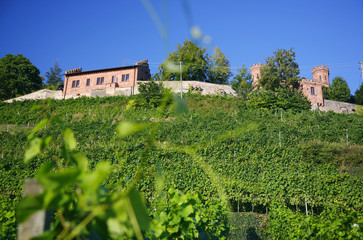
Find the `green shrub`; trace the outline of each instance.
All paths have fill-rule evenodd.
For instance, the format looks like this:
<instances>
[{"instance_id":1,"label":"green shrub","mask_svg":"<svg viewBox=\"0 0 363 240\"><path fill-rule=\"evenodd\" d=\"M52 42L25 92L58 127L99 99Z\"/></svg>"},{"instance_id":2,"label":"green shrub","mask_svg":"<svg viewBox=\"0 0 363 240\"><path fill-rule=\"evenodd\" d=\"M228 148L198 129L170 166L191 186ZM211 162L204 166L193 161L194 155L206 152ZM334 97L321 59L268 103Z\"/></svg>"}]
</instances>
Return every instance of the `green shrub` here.
<instances>
[{"instance_id":1,"label":"green shrub","mask_svg":"<svg viewBox=\"0 0 363 240\"><path fill-rule=\"evenodd\" d=\"M323 212L318 215L305 215L291 211L289 208L280 203L281 204L274 204L269 215L269 218L267 222L268 226L266 232L271 239L360 239L363 235L363 213L348 209L343 209L337 206L334 206L330 208L326 208Z\"/></svg>"},{"instance_id":2,"label":"green shrub","mask_svg":"<svg viewBox=\"0 0 363 240\"><path fill-rule=\"evenodd\" d=\"M159 83L158 83L154 81L148 81L144 83L139 83L139 89L138 87L139 93L136 99L136 105L143 108L154 107L156 107L160 105L166 90L161 82Z\"/></svg>"},{"instance_id":3,"label":"green shrub","mask_svg":"<svg viewBox=\"0 0 363 240\"><path fill-rule=\"evenodd\" d=\"M178 190L170 188L168 192L169 197L167 205L164 209L158 210L153 214L153 218L148 236L152 239L226 239L228 232L228 221L224 207L215 202L211 201L202 202L201 196L198 194L193 194L189 193L183 194Z\"/></svg>"},{"instance_id":4,"label":"green shrub","mask_svg":"<svg viewBox=\"0 0 363 240\"><path fill-rule=\"evenodd\" d=\"M247 105L252 108L263 109L282 109L286 110L289 109L293 109L299 111L305 110L309 110L311 107L310 101L299 91L291 89L286 89L280 88L275 92L271 91L259 90L253 91L249 96L249 100L247 101Z\"/></svg>"}]
</instances>

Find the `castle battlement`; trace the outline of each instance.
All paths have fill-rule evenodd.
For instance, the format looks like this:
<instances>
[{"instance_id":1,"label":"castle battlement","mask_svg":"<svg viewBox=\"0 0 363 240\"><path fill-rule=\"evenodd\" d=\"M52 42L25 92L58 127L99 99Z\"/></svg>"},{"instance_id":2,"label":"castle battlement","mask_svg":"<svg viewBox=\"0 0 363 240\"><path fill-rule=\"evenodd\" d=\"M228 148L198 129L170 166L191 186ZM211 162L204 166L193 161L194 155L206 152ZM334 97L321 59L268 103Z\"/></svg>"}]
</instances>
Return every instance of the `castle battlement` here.
<instances>
[{"instance_id":1,"label":"castle battlement","mask_svg":"<svg viewBox=\"0 0 363 240\"><path fill-rule=\"evenodd\" d=\"M73 69L66 71L65 70L65 75L73 73L82 72L82 68L80 67L78 68Z\"/></svg>"},{"instance_id":2,"label":"castle battlement","mask_svg":"<svg viewBox=\"0 0 363 240\"><path fill-rule=\"evenodd\" d=\"M256 68L258 69L264 65L266 64L261 64L261 62L257 63L259 64L253 63L254 64L250 67L251 71Z\"/></svg>"},{"instance_id":3,"label":"castle battlement","mask_svg":"<svg viewBox=\"0 0 363 240\"><path fill-rule=\"evenodd\" d=\"M135 65L148 65L148 60L141 60L143 61L136 62Z\"/></svg>"},{"instance_id":4,"label":"castle battlement","mask_svg":"<svg viewBox=\"0 0 363 240\"><path fill-rule=\"evenodd\" d=\"M313 74L317 71L321 71L321 70L330 72L329 71L329 70L328 66L324 66L323 64L320 66L314 66L316 67L312 69L312 74L315 75Z\"/></svg>"}]
</instances>

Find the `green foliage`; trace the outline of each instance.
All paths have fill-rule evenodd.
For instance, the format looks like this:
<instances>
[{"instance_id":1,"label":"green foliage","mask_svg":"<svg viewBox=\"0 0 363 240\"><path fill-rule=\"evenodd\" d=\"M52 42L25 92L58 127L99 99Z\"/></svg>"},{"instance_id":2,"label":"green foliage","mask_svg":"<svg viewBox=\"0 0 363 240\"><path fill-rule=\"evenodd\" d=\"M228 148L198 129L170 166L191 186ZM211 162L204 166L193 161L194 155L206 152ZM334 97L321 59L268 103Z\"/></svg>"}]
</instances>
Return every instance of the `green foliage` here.
<instances>
[{"instance_id":1,"label":"green foliage","mask_svg":"<svg viewBox=\"0 0 363 240\"><path fill-rule=\"evenodd\" d=\"M132 238L143 239L143 234L148 228L149 221L143 201L139 193L131 186L124 190L118 188L110 193L107 193L106 189L102 187L102 184L109 174L112 168L109 162L105 161L98 164L93 171L89 171L89 163L87 157L77 150L77 143L73 136L73 132L68 128L63 128L63 142L61 154L61 158L56 158L54 162L50 161L43 163L38 172L36 177L45 190L42 194L34 196L27 196L20 201L17 210L17 220L20 222L27 220L29 216L41 209L48 210L52 210L56 212L57 216L50 232L46 232L44 236L57 236L57 239L73 239L78 236L107 239ZM32 158L39 154L44 148L39 151L39 146L35 149L33 144L27 151ZM33 142L36 138L40 143L45 141L49 144L50 140L37 138L32 133L29 138L33 138ZM55 120L56 123L56 117L49 120Z\"/></svg>"},{"instance_id":2,"label":"green foliage","mask_svg":"<svg viewBox=\"0 0 363 240\"><path fill-rule=\"evenodd\" d=\"M180 71L182 71L182 80L191 81L190 80L223 84L228 84L228 78L232 75L230 69L229 61L217 46L213 54L210 58L205 49L198 46L191 40L186 39L182 45L178 44L177 46L177 50L172 53L170 53L163 63L159 67L159 72L153 76L153 80L169 81L180 80ZM182 66L180 66L180 62L182 62Z\"/></svg>"},{"instance_id":3,"label":"green foliage","mask_svg":"<svg viewBox=\"0 0 363 240\"><path fill-rule=\"evenodd\" d=\"M166 90L164 88L162 83L158 83L154 81L148 81L144 83L142 82L139 83L139 90L140 94L137 95L136 104L138 106L143 108L152 107L156 107L160 105Z\"/></svg>"},{"instance_id":4,"label":"green foliage","mask_svg":"<svg viewBox=\"0 0 363 240\"><path fill-rule=\"evenodd\" d=\"M206 49L195 45L193 41L185 39L183 45L177 44L177 50L170 54L166 59L159 67L159 73L153 76L154 80L171 81L176 80L180 80L180 69L179 62L182 62L182 79L187 80L208 81L208 76L209 58L206 52Z\"/></svg>"},{"instance_id":5,"label":"green foliage","mask_svg":"<svg viewBox=\"0 0 363 240\"><path fill-rule=\"evenodd\" d=\"M363 105L363 83L362 83L359 88L359 90L358 88L355 92L355 103L361 105Z\"/></svg>"},{"instance_id":6,"label":"green foliage","mask_svg":"<svg viewBox=\"0 0 363 240\"><path fill-rule=\"evenodd\" d=\"M333 82L331 86L329 87L327 97L326 99L344 102L347 102L350 98L350 90L345 80L341 77L335 77L332 82Z\"/></svg>"},{"instance_id":7,"label":"green foliage","mask_svg":"<svg viewBox=\"0 0 363 240\"><path fill-rule=\"evenodd\" d=\"M363 106L359 106L359 105L356 107L356 111L357 115L362 116L363 116Z\"/></svg>"},{"instance_id":8,"label":"green foliage","mask_svg":"<svg viewBox=\"0 0 363 240\"><path fill-rule=\"evenodd\" d=\"M42 88L42 79L40 76L40 71L26 58L20 54L16 56L11 54L7 54L6 56L0 59L0 100L10 99L18 96L23 95Z\"/></svg>"},{"instance_id":9,"label":"green foliage","mask_svg":"<svg viewBox=\"0 0 363 240\"><path fill-rule=\"evenodd\" d=\"M233 209L263 213L270 212L273 199L279 199L296 212L304 211L305 197L308 205L309 213L319 214L325 209L337 206L342 208L344 214L349 209L361 212L363 207L363 183L359 176L361 149L363 141L363 118L356 114L344 115L330 112L261 110L240 107L240 101L228 96L204 96L191 94L185 97L189 111L182 111L177 115L171 110L175 107L171 105L161 112L161 108L127 108L137 97L82 98L62 100L30 101L7 103L0 103L0 191L5 198L12 199L21 197L24 178L32 178L39 172L44 162L57 162L66 163L64 152L64 133L59 125L44 121L33 130L33 126L49 114L55 114L65 121L68 128L72 129L78 141L67 140L68 152L78 151L84 153L88 160L88 175L97 170L100 162L109 162L111 170L101 184L109 190L107 194L134 186L143 196L149 209L156 209L169 212L158 205L160 194L171 187L177 188L184 192L199 192L203 199L213 200L217 198L229 200ZM32 134L31 139L52 137L51 141L43 147L43 151L24 164L24 155L28 145L27 136ZM77 162L70 160L66 169L79 169ZM67 138L72 139L72 134L67 130ZM279 144L279 132L281 132L281 148ZM6 216L4 212L0 210L0 216ZM53 173L61 172L54 167ZM15 215L8 220L14 221ZM152 139L149 132L154 132ZM71 186L78 187L78 182ZM349 138L347 147L347 133Z\"/></svg>"},{"instance_id":10,"label":"green foliage","mask_svg":"<svg viewBox=\"0 0 363 240\"><path fill-rule=\"evenodd\" d=\"M231 229L229 233L228 240L252 239L264 239L264 235L262 231L264 224L264 220L266 220L267 215L251 213L231 212L229 218L229 224Z\"/></svg>"},{"instance_id":11,"label":"green foliage","mask_svg":"<svg viewBox=\"0 0 363 240\"><path fill-rule=\"evenodd\" d=\"M318 215L311 215L305 216L299 213L295 213L286 207L280 204L277 204L272 207L267 224L268 224L268 228L266 230L267 234L273 239L361 239L363 232L363 213L352 210L345 210L343 211L337 207L328 208L326 209Z\"/></svg>"},{"instance_id":12,"label":"green foliage","mask_svg":"<svg viewBox=\"0 0 363 240\"><path fill-rule=\"evenodd\" d=\"M239 68L237 69L238 73L233 79L231 82L232 89L236 91L237 95L244 100L248 100L248 96L252 91L253 90L252 81L251 75L246 67L243 64L242 68Z\"/></svg>"},{"instance_id":13,"label":"green foliage","mask_svg":"<svg viewBox=\"0 0 363 240\"><path fill-rule=\"evenodd\" d=\"M203 203L200 195L191 193L183 194L178 190L170 188L168 192L168 200L166 209L159 210L159 209L154 212L149 235L150 239L225 239L228 234L228 220L223 207L219 204L212 201L207 201Z\"/></svg>"},{"instance_id":14,"label":"green foliage","mask_svg":"<svg viewBox=\"0 0 363 240\"><path fill-rule=\"evenodd\" d=\"M259 90L253 91L249 96L249 100L247 101L247 105L253 108L262 109L282 109L286 110L288 109L300 111L310 109L311 105L308 99L299 91L288 89L279 88L275 92L271 91Z\"/></svg>"},{"instance_id":15,"label":"green foliage","mask_svg":"<svg viewBox=\"0 0 363 240\"><path fill-rule=\"evenodd\" d=\"M329 87L323 86L322 87L323 98L329 100Z\"/></svg>"},{"instance_id":16,"label":"green foliage","mask_svg":"<svg viewBox=\"0 0 363 240\"><path fill-rule=\"evenodd\" d=\"M63 79L62 81L61 73L62 69L59 66L58 62L56 61L55 60L54 66L50 68L50 71L45 73L45 75L47 79L46 83L49 88L51 88L56 89L59 85L63 84Z\"/></svg>"},{"instance_id":17,"label":"green foliage","mask_svg":"<svg viewBox=\"0 0 363 240\"><path fill-rule=\"evenodd\" d=\"M280 88L292 88L297 89L300 84L300 77L298 76L300 72L298 64L295 61L295 53L292 47L290 50L280 49L274 52L274 56L268 57L265 65L261 67L261 76L259 80L259 85L263 87L266 90L270 90L274 91Z\"/></svg>"},{"instance_id":18,"label":"green foliage","mask_svg":"<svg viewBox=\"0 0 363 240\"><path fill-rule=\"evenodd\" d=\"M228 59L226 57L221 51L219 47L215 47L214 52L210 59L211 65L211 69L209 75L209 82L219 84L226 84L228 83L228 79L232 76L232 74L230 70L230 63Z\"/></svg>"},{"instance_id":19,"label":"green foliage","mask_svg":"<svg viewBox=\"0 0 363 240\"><path fill-rule=\"evenodd\" d=\"M2 196L0 199L0 239L16 239L16 235L17 229L15 217L15 207L18 201L18 199L13 199Z\"/></svg>"}]
</instances>

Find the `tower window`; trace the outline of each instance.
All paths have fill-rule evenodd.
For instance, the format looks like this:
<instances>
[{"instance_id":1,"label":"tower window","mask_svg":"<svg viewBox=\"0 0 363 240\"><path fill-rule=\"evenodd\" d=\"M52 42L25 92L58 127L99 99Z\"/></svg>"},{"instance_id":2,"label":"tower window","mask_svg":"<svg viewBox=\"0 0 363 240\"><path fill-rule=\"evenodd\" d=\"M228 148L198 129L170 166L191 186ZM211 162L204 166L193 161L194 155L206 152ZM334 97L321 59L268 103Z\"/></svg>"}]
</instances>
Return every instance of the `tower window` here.
<instances>
[{"instance_id":1,"label":"tower window","mask_svg":"<svg viewBox=\"0 0 363 240\"><path fill-rule=\"evenodd\" d=\"M311 87L311 94L314 95L315 95L315 91L314 87Z\"/></svg>"}]
</instances>

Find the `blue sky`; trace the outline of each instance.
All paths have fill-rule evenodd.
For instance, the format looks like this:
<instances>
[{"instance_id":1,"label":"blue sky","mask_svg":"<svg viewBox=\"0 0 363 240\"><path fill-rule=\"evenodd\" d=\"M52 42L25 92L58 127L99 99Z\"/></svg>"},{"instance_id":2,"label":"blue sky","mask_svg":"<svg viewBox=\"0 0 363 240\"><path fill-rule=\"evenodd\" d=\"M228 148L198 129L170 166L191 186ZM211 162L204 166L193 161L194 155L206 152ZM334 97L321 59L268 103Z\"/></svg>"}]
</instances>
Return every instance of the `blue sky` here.
<instances>
[{"instance_id":1,"label":"blue sky","mask_svg":"<svg viewBox=\"0 0 363 240\"><path fill-rule=\"evenodd\" d=\"M131 65L140 60L149 59L152 74L156 73L158 66L165 58L168 52L175 51L177 43L182 43L186 39L192 39L190 28L195 25L201 31L203 39L212 41L200 41L200 45L208 50L210 56L213 52L213 48L217 45L230 61L233 73L244 64L249 67L255 62L262 62L276 50L280 48L288 49L293 47L296 53L296 61L300 64L301 77L312 78L311 68L321 64L328 65L330 69L330 81L337 76L342 76L347 82L353 93L362 82L359 61L363 61L363 0L273 0L246 1L240 0L226 0L222 1L202 0L185 1L179 0L119 0L91 1L75 0L71 1L33 0L0 0L0 57L10 54L22 54L40 69L42 77L57 60L63 71L78 67L89 70ZM159 32L157 26L150 15L150 8L145 7L145 2L150 2L167 32L169 37L164 42Z\"/></svg>"}]
</instances>

